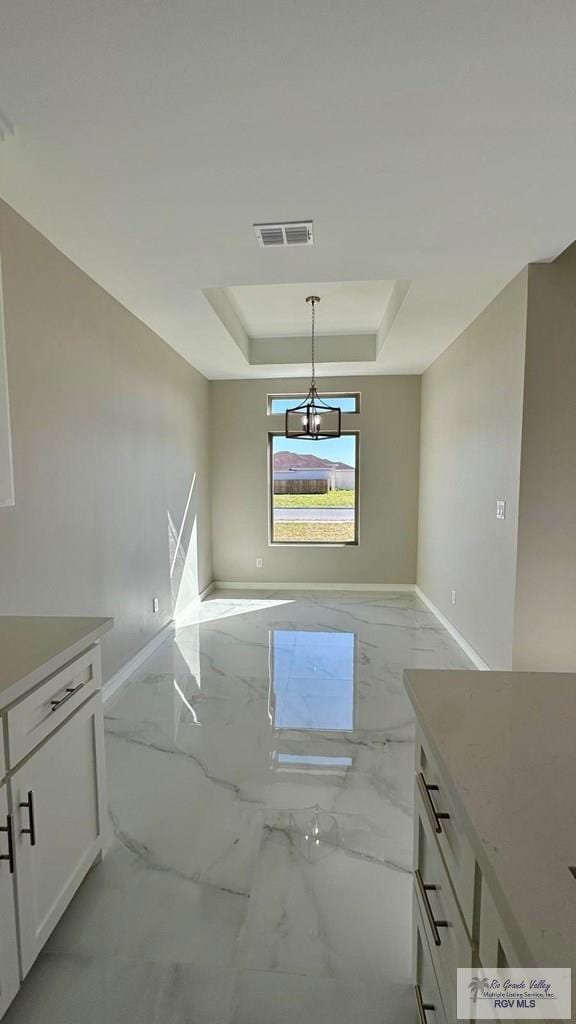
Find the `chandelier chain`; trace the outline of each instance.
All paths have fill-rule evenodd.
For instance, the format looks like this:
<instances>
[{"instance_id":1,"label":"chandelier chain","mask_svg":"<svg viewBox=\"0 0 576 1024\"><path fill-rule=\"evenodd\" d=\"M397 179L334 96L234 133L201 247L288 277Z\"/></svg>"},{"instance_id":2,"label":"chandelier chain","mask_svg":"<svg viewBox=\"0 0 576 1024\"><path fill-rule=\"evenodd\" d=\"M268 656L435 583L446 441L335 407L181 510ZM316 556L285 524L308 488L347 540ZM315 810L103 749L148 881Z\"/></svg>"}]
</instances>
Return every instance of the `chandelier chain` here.
<instances>
[{"instance_id":1,"label":"chandelier chain","mask_svg":"<svg viewBox=\"0 0 576 1024\"><path fill-rule=\"evenodd\" d=\"M308 295L305 300L311 307L311 379L308 393L304 399L292 408L287 408L285 415L285 436L315 440L331 438L337 438L341 436L341 411L339 407L331 406L318 395L316 384L315 349L315 326L316 304L321 301L319 295Z\"/></svg>"},{"instance_id":2,"label":"chandelier chain","mask_svg":"<svg viewBox=\"0 0 576 1024\"><path fill-rule=\"evenodd\" d=\"M312 308L312 319L311 342L311 353L312 375L312 386L315 386L315 315L315 298L312 298L311 302Z\"/></svg>"}]
</instances>

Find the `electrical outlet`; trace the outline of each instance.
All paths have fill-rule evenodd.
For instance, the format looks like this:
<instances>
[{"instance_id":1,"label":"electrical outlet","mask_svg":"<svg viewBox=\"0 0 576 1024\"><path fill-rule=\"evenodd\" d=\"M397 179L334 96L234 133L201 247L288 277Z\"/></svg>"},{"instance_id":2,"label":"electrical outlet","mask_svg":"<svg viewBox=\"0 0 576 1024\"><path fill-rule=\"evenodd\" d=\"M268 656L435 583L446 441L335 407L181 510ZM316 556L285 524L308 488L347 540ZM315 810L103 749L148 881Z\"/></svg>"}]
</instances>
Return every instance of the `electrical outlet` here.
<instances>
[{"instance_id":1,"label":"electrical outlet","mask_svg":"<svg viewBox=\"0 0 576 1024\"><path fill-rule=\"evenodd\" d=\"M506 520L506 500L496 500L496 518L499 520Z\"/></svg>"},{"instance_id":2,"label":"electrical outlet","mask_svg":"<svg viewBox=\"0 0 576 1024\"><path fill-rule=\"evenodd\" d=\"M261 558L256 558L256 568L261 569L263 568L263 559Z\"/></svg>"},{"instance_id":3,"label":"electrical outlet","mask_svg":"<svg viewBox=\"0 0 576 1024\"><path fill-rule=\"evenodd\" d=\"M152 603L152 609L154 614L158 613L159 611L159 599L158 597L154 597Z\"/></svg>"},{"instance_id":4,"label":"electrical outlet","mask_svg":"<svg viewBox=\"0 0 576 1024\"><path fill-rule=\"evenodd\" d=\"M452 588L451 593L451 603L452 605L456 605L456 590Z\"/></svg>"}]
</instances>

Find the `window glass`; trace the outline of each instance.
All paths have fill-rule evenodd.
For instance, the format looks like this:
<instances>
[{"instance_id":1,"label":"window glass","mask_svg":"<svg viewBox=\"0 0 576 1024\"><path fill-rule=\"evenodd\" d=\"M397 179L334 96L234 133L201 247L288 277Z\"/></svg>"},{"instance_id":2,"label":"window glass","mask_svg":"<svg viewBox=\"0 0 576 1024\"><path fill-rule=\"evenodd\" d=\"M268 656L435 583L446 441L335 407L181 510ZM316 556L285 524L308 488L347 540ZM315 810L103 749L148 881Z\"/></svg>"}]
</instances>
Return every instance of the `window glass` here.
<instances>
[{"instance_id":1,"label":"window glass","mask_svg":"<svg viewBox=\"0 0 576 1024\"><path fill-rule=\"evenodd\" d=\"M345 395L329 394L321 392L322 399L328 404L332 406L339 407L343 412L350 413L357 413L359 410L359 394L349 394ZM287 409L296 405L305 398L305 393L300 395L282 396L268 395L268 414L284 414Z\"/></svg>"},{"instance_id":2,"label":"window glass","mask_svg":"<svg viewBox=\"0 0 576 1024\"><path fill-rule=\"evenodd\" d=\"M326 544L357 544L357 501L358 433L347 433L338 438L311 440L294 439L275 434L270 435L270 487L271 543Z\"/></svg>"}]
</instances>

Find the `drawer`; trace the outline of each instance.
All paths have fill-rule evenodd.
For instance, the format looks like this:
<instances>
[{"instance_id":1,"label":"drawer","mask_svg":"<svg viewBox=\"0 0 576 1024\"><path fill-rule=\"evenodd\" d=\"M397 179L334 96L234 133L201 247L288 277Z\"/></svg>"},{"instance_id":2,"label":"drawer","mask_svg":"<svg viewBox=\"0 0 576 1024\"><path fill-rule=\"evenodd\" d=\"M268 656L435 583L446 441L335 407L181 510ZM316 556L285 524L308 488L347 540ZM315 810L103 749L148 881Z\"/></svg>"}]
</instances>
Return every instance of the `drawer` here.
<instances>
[{"instance_id":1,"label":"drawer","mask_svg":"<svg viewBox=\"0 0 576 1024\"><path fill-rule=\"evenodd\" d=\"M415 893L435 971L444 999L446 1012L449 1020L456 1019L456 980L458 967L472 967L475 962L474 950L462 917L429 817L421 798L417 792L416 800Z\"/></svg>"},{"instance_id":2,"label":"drawer","mask_svg":"<svg viewBox=\"0 0 576 1024\"><path fill-rule=\"evenodd\" d=\"M475 938L473 928L475 872L475 856L461 825L458 815L443 785L442 777L422 735L418 729L416 752L416 773L417 785L431 826L434 832L456 893L469 936Z\"/></svg>"},{"instance_id":3,"label":"drawer","mask_svg":"<svg viewBox=\"0 0 576 1024\"><path fill-rule=\"evenodd\" d=\"M413 918L414 973L415 994L419 1024L449 1024L445 1013L441 993L435 973L426 935L425 927L418 902L414 899Z\"/></svg>"},{"instance_id":4,"label":"drawer","mask_svg":"<svg viewBox=\"0 0 576 1024\"><path fill-rule=\"evenodd\" d=\"M100 646L96 645L45 681L30 694L7 712L9 765L13 768L41 743L81 705L91 695L101 688Z\"/></svg>"}]
</instances>

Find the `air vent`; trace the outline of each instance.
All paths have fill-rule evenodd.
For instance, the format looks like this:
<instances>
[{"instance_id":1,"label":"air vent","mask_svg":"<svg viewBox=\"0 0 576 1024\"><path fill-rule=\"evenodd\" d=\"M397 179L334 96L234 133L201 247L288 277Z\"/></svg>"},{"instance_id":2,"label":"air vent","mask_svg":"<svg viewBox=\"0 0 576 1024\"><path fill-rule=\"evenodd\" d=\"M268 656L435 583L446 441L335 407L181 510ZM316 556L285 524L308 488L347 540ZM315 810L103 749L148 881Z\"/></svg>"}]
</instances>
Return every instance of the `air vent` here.
<instances>
[{"instance_id":1,"label":"air vent","mask_svg":"<svg viewBox=\"0 0 576 1024\"><path fill-rule=\"evenodd\" d=\"M276 246L313 245L313 222L300 221L296 222L264 224L253 225L259 246L264 248Z\"/></svg>"}]
</instances>

